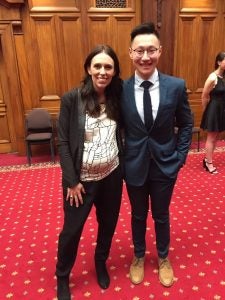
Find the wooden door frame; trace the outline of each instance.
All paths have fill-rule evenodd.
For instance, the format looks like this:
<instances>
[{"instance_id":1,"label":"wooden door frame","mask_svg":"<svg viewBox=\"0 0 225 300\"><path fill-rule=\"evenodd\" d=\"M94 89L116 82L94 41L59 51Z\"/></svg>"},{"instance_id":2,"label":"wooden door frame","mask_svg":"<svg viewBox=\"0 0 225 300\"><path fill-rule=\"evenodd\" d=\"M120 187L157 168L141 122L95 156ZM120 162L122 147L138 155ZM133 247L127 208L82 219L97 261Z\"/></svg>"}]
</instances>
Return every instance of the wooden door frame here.
<instances>
[{"instance_id":1,"label":"wooden door frame","mask_svg":"<svg viewBox=\"0 0 225 300\"><path fill-rule=\"evenodd\" d=\"M8 139L3 139L0 143L0 152L18 152L24 150L24 134L23 111L23 107L18 72L15 45L13 37L13 22L6 22L0 25L0 37L1 41L0 45L1 49L1 64L4 66L3 71L5 74L2 73L3 77L2 80L3 98L1 106L1 117L5 118L4 122L8 127ZM13 98L13 102L9 100Z\"/></svg>"}]
</instances>

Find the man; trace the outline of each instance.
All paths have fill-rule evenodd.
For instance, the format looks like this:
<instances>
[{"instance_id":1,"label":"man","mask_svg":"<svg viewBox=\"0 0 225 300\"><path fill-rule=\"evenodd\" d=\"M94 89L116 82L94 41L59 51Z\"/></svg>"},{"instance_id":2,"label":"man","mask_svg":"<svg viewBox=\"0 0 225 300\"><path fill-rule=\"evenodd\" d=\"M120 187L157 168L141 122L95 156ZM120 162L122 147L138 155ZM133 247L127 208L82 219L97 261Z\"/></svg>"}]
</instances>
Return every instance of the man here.
<instances>
[{"instance_id":1,"label":"man","mask_svg":"<svg viewBox=\"0 0 225 300\"><path fill-rule=\"evenodd\" d=\"M130 278L133 284L140 284L144 278L144 262L146 247L145 237L147 217L150 203L152 215L155 226L156 242L159 270L159 281L166 287L172 286L174 278L172 266L168 258L170 241L170 231L169 210L172 194L179 170L185 163L192 137L192 119L184 80L163 74L156 69L162 50L158 34L153 23L146 23L138 26L131 33L131 43L129 54L135 68L135 75L124 82L124 90L122 102L122 110L125 133L125 179L132 210L132 217L131 221L134 250L134 257L130 269ZM175 124L178 129L176 134L174 130Z\"/></svg>"}]
</instances>

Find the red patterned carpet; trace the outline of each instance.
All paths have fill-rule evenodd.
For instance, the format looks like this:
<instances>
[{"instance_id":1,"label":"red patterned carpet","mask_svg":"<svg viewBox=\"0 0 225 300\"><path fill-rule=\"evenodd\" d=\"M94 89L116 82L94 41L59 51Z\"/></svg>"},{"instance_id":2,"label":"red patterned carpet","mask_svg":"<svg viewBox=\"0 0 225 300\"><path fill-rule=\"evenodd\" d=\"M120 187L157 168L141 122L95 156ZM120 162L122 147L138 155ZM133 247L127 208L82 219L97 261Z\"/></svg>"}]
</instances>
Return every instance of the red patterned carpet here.
<instances>
[{"instance_id":1,"label":"red patterned carpet","mask_svg":"<svg viewBox=\"0 0 225 300\"><path fill-rule=\"evenodd\" d=\"M144 282L136 286L129 281L128 274L133 252L132 246L130 222L130 207L125 188L123 195L121 212L108 263L111 282L109 289L101 290L96 282L93 257L96 235L96 223L93 209L85 227L80 244L77 262L72 272L71 283L72 299L80 300L85 299L97 300L101 299L130 300L167 299L216 300L225 299L225 153L219 148L215 155L215 164L218 168L219 174L211 175L202 169L203 152L189 154L186 166L181 171L174 192L171 208L171 241L170 258L173 264L176 279L174 285L170 288L165 288L160 285L157 274L157 263L153 225L150 215L147 233L147 251L145 266L145 277ZM30 166L24 165L12 167L0 167L0 264L0 299L27 300L56 300L56 281L54 275L56 258L57 240L63 220L61 190L61 174L59 166L47 162Z\"/></svg>"}]
</instances>

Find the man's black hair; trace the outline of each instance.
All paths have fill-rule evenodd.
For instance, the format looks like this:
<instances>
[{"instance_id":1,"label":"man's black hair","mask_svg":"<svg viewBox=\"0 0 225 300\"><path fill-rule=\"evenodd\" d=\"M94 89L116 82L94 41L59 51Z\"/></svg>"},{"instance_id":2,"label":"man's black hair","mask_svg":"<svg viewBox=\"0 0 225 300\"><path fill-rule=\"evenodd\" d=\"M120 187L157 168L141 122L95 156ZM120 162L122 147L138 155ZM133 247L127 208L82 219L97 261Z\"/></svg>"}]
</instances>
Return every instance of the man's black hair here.
<instances>
[{"instance_id":1,"label":"man's black hair","mask_svg":"<svg viewBox=\"0 0 225 300\"><path fill-rule=\"evenodd\" d=\"M131 39L131 43L137 35L144 34L154 34L158 39L160 38L159 35L158 31L155 28L155 27L154 23L150 22L146 23L143 23L135 27L132 31L130 35Z\"/></svg>"}]
</instances>

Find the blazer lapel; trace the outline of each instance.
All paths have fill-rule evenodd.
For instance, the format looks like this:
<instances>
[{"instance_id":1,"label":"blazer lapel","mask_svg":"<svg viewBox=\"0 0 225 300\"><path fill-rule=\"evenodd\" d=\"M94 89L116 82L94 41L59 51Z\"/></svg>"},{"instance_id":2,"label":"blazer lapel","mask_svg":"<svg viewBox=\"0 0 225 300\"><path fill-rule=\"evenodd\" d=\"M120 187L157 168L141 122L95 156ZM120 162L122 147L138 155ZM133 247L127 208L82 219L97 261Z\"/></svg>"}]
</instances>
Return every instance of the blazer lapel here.
<instances>
[{"instance_id":1,"label":"blazer lapel","mask_svg":"<svg viewBox=\"0 0 225 300\"><path fill-rule=\"evenodd\" d=\"M168 87L166 83L166 81L162 74L160 72L159 75L159 105L158 110L155 121L153 125L154 126L160 116L162 108L162 104L165 103L166 99L166 96Z\"/></svg>"},{"instance_id":2,"label":"blazer lapel","mask_svg":"<svg viewBox=\"0 0 225 300\"><path fill-rule=\"evenodd\" d=\"M129 80L128 78L126 89L126 97L124 97L128 100L127 107L128 107L130 112L134 117L133 121L143 129L145 129L146 131L145 125L142 120L138 112L135 100L134 83L134 76L132 76Z\"/></svg>"},{"instance_id":3,"label":"blazer lapel","mask_svg":"<svg viewBox=\"0 0 225 300\"><path fill-rule=\"evenodd\" d=\"M78 89L77 88L77 93L78 111L78 133L79 145L83 145L78 148L78 157L82 157L83 153L84 136L85 132L85 127L86 115L84 111L84 106L82 101L81 100L80 90Z\"/></svg>"}]
</instances>

